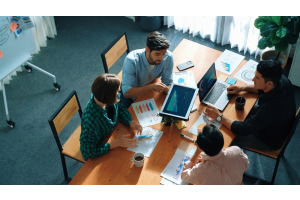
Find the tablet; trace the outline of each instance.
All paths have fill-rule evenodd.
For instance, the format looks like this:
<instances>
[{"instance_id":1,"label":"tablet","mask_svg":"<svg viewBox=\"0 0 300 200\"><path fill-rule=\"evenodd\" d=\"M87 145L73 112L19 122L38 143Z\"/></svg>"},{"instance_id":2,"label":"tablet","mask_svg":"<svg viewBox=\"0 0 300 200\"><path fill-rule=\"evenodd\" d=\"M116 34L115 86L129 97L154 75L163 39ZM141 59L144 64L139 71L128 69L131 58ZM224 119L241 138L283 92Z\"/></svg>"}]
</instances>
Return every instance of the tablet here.
<instances>
[{"instance_id":1,"label":"tablet","mask_svg":"<svg viewBox=\"0 0 300 200\"><path fill-rule=\"evenodd\" d=\"M169 91L163 104L159 114L163 116L169 116L181 119L187 121L189 118L190 113L192 108L194 104L195 99L198 93L198 88L195 88L183 85L173 83L170 87Z\"/></svg>"}]
</instances>

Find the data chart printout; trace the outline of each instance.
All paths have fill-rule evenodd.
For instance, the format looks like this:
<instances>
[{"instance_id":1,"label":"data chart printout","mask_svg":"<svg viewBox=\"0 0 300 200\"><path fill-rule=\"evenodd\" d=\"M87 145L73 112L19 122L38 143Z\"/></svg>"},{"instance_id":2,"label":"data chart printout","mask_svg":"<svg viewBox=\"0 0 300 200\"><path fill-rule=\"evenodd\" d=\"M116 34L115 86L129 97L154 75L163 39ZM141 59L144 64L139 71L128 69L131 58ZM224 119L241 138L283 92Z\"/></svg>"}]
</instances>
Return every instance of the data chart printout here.
<instances>
[{"instance_id":1,"label":"data chart printout","mask_svg":"<svg viewBox=\"0 0 300 200\"><path fill-rule=\"evenodd\" d=\"M258 65L258 63L250 59L236 74L237 75L233 76L240 80L248 84L248 85L252 85L255 83L251 80L254 78L257 65Z\"/></svg>"},{"instance_id":2,"label":"data chart printout","mask_svg":"<svg viewBox=\"0 0 300 200\"><path fill-rule=\"evenodd\" d=\"M201 131L206 124L211 124L215 125L218 129L220 128L222 124L216 120L214 120L211 118L210 118L202 113L193 125L188 132L189 132L197 136L198 136L198 129L201 129Z\"/></svg>"},{"instance_id":3,"label":"data chart printout","mask_svg":"<svg viewBox=\"0 0 300 200\"><path fill-rule=\"evenodd\" d=\"M231 75L241 62L244 58L244 56L240 55L228 50L225 50L215 62L216 69L226 74Z\"/></svg>"},{"instance_id":4,"label":"data chart printout","mask_svg":"<svg viewBox=\"0 0 300 200\"><path fill-rule=\"evenodd\" d=\"M150 157L157 144L163 133L163 132L149 127L145 127L142 132L141 135L137 135L133 138L138 141L137 147L133 148L128 147L127 150L138 153L143 153L146 157Z\"/></svg>"},{"instance_id":5,"label":"data chart printout","mask_svg":"<svg viewBox=\"0 0 300 200\"><path fill-rule=\"evenodd\" d=\"M197 86L195 82L194 76L192 71L184 71L180 72L174 72L173 75L173 82L177 84L189 86L195 88L197 88Z\"/></svg>"},{"instance_id":6,"label":"data chart printout","mask_svg":"<svg viewBox=\"0 0 300 200\"><path fill-rule=\"evenodd\" d=\"M156 115L160 112L159 111L155 102L153 98L151 99L150 99L138 102L132 104L133 109L141 126L144 127L160 123L162 119L162 117Z\"/></svg>"},{"instance_id":7,"label":"data chart printout","mask_svg":"<svg viewBox=\"0 0 300 200\"><path fill-rule=\"evenodd\" d=\"M183 140L177 149L173 157L164 170L161 174L161 176L169 181L168 183L172 182L178 185L182 185L189 184L181 180L181 173L183 169L184 163L185 162L187 162L192 157L196 150L196 146L188 143L184 141ZM165 180L162 180L163 183L162 184L166 182Z\"/></svg>"}]
</instances>

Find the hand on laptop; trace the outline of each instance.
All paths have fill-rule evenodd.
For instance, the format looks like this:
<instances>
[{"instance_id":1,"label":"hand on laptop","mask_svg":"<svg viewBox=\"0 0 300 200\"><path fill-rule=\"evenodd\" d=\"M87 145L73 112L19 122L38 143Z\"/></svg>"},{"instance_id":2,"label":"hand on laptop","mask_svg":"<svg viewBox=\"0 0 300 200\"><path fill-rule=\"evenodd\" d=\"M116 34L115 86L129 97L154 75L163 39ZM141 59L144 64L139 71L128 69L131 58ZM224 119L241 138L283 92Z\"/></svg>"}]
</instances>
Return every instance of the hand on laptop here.
<instances>
[{"instance_id":1,"label":"hand on laptop","mask_svg":"<svg viewBox=\"0 0 300 200\"><path fill-rule=\"evenodd\" d=\"M227 90L228 94L236 94L240 92L241 91L241 87L236 85L229 85L231 86L227 87Z\"/></svg>"},{"instance_id":2,"label":"hand on laptop","mask_svg":"<svg viewBox=\"0 0 300 200\"><path fill-rule=\"evenodd\" d=\"M218 109L213 106L208 104L206 108L203 112L205 115L215 120L216 120L219 115L221 114Z\"/></svg>"}]
</instances>

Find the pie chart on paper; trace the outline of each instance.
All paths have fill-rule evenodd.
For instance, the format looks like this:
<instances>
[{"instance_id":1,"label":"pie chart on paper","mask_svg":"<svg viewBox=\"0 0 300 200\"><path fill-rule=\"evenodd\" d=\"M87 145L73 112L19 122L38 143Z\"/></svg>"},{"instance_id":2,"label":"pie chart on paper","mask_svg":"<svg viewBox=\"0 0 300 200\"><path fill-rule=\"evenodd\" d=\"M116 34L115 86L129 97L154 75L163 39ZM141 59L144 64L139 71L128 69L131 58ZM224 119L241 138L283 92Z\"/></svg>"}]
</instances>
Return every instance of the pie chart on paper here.
<instances>
[{"instance_id":1,"label":"pie chart on paper","mask_svg":"<svg viewBox=\"0 0 300 200\"><path fill-rule=\"evenodd\" d=\"M244 79L246 81L252 81L253 77L255 76L255 72L251 70L246 70L242 72L241 75L242 79Z\"/></svg>"}]
</instances>

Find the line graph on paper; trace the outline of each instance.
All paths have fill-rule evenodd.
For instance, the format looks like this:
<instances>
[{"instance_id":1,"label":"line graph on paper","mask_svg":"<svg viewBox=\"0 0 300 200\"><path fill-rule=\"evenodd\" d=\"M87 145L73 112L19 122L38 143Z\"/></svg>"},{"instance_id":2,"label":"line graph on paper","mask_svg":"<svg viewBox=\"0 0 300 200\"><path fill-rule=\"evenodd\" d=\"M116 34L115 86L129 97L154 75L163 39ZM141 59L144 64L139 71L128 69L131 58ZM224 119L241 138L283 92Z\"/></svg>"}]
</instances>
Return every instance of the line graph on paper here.
<instances>
[{"instance_id":1,"label":"line graph on paper","mask_svg":"<svg viewBox=\"0 0 300 200\"><path fill-rule=\"evenodd\" d=\"M190 158L189 156L185 156L184 160L183 158L182 161L180 163L177 167L175 171L176 171L176 173L174 177L173 178L178 181L181 181L181 173L183 169L184 163L185 162L186 162L191 159Z\"/></svg>"}]
</instances>

